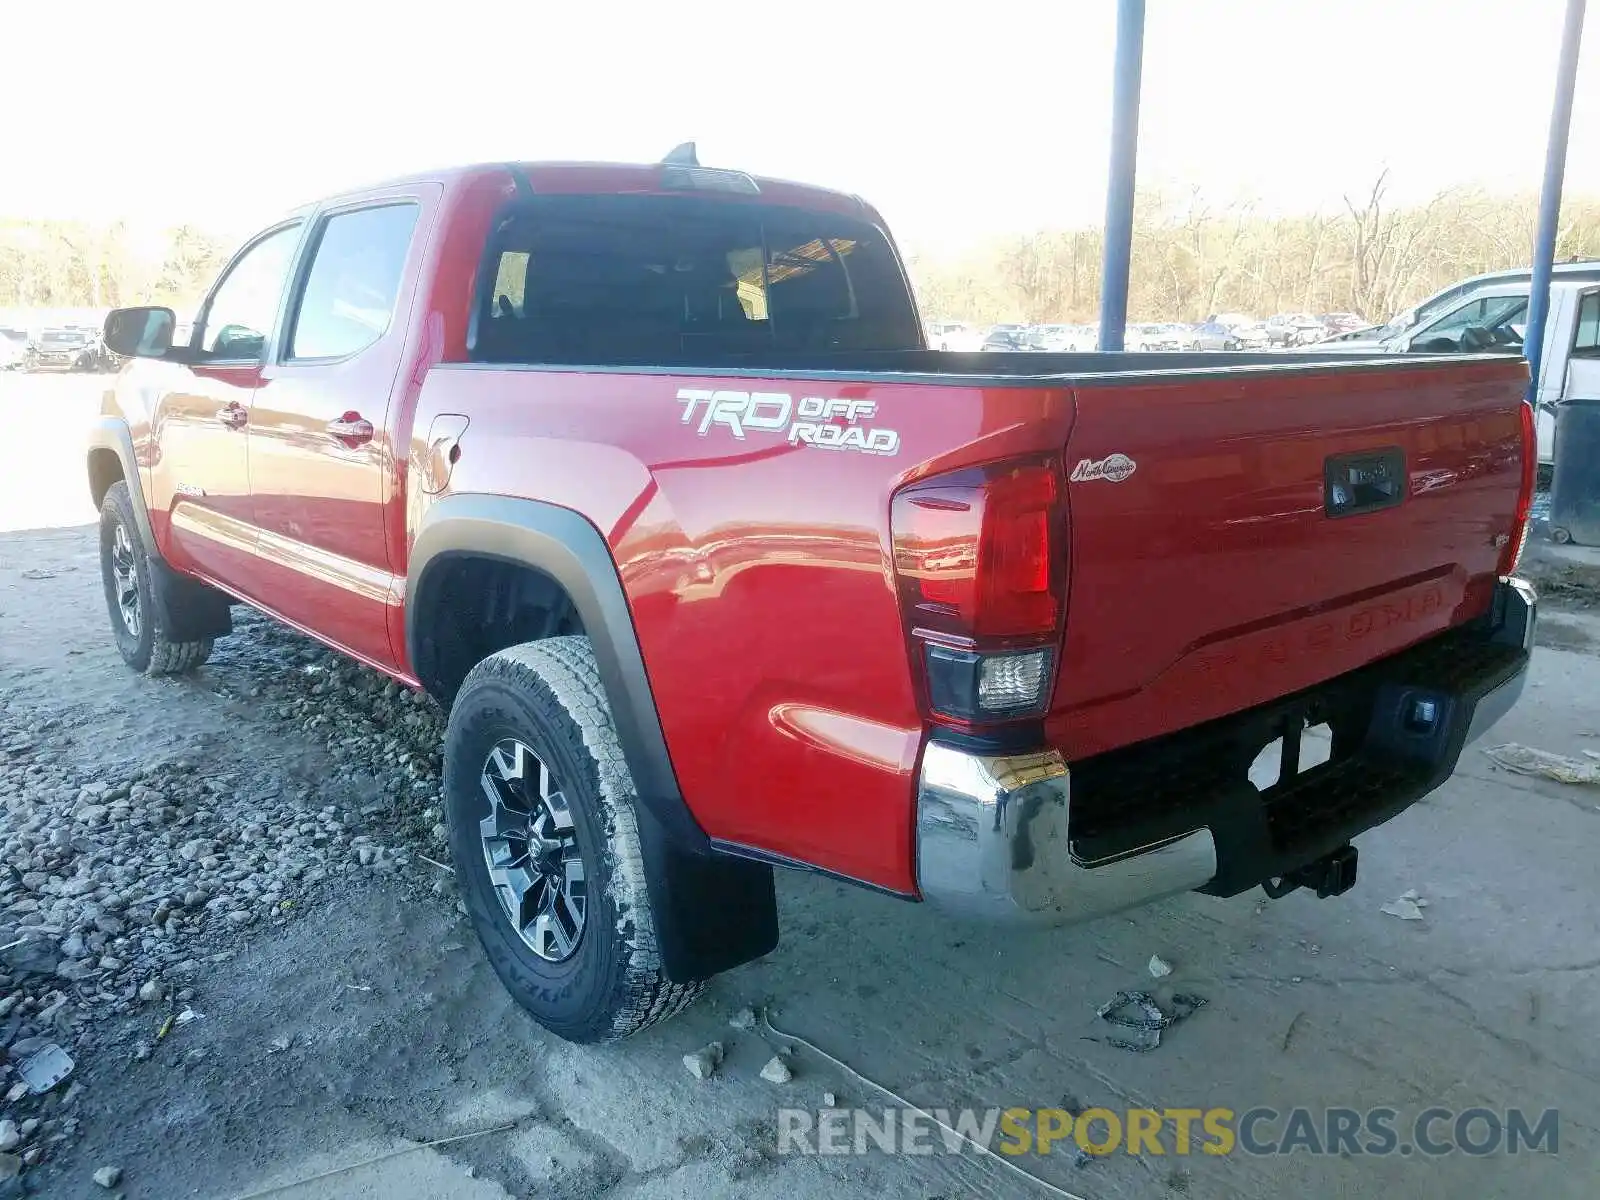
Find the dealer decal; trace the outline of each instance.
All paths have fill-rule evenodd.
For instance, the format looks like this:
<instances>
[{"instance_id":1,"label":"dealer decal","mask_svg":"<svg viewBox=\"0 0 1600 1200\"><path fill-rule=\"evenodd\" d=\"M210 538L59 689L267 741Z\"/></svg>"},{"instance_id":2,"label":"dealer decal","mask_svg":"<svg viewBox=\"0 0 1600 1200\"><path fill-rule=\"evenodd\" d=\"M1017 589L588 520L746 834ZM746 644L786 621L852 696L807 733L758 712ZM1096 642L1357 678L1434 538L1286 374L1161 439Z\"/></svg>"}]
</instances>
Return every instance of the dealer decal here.
<instances>
[{"instance_id":1,"label":"dealer decal","mask_svg":"<svg viewBox=\"0 0 1600 1200\"><path fill-rule=\"evenodd\" d=\"M1083 482L1103 479L1113 483L1119 483L1130 477L1137 470L1137 464L1132 458L1120 453L1113 453L1102 459L1097 460L1086 458L1079 461L1069 476L1069 482Z\"/></svg>"},{"instance_id":2,"label":"dealer decal","mask_svg":"<svg viewBox=\"0 0 1600 1200\"><path fill-rule=\"evenodd\" d=\"M683 408L681 420L684 424L696 423L698 436L705 437L716 427L723 427L736 439L745 440L748 433L783 433L790 445L806 445L823 449L889 456L899 452L899 432L866 424L876 417L875 400L803 397L797 402L788 393L679 388L676 396Z\"/></svg>"}]
</instances>

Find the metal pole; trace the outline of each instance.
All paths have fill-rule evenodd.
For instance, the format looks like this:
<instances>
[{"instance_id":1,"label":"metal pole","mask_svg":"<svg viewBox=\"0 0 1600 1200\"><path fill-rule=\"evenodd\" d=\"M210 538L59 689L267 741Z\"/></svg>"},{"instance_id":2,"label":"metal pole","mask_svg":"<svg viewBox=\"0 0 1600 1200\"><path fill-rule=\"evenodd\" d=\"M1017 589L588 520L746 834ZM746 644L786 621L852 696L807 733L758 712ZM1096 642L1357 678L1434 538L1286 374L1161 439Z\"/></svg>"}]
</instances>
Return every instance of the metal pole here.
<instances>
[{"instance_id":1,"label":"metal pole","mask_svg":"<svg viewBox=\"0 0 1600 1200\"><path fill-rule=\"evenodd\" d=\"M1144 0L1119 0L1113 91L1112 140L1105 224L1102 289L1098 346L1101 351L1124 350L1132 237L1145 6Z\"/></svg>"},{"instance_id":2,"label":"metal pole","mask_svg":"<svg viewBox=\"0 0 1600 1200\"><path fill-rule=\"evenodd\" d=\"M1587 0L1568 0L1556 80L1555 96L1550 123L1538 226L1532 260L1532 280L1524 349L1530 368L1529 400L1536 402L1543 355L1543 346L1557 234L1581 37Z\"/></svg>"}]
</instances>

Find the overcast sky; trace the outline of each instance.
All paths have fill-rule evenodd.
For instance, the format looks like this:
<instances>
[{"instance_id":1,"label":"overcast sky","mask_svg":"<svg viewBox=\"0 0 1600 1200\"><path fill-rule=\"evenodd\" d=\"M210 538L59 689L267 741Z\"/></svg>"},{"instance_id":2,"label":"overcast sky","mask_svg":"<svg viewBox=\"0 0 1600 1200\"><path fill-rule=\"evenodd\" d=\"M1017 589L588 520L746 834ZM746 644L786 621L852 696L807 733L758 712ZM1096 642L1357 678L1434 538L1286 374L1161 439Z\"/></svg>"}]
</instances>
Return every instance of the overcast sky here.
<instances>
[{"instance_id":1,"label":"overcast sky","mask_svg":"<svg viewBox=\"0 0 1600 1200\"><path fill-rule=\"evenodd\" d=\"M290 206L343 187L436 164L518 158L656 159L679 140L697 139L703 162L835 186L873 199L906 242L931 247L1013 229L1097 223L1103 214L1115 0L946 5L847 0L569 4L559 13L537 0L380 3L292 0L245 5L177 0L55 6L4 0L0 19L6 62L0 77L0 213L190 221L242 235ZM1335 206L1388 165L1401 199L1460 184L1533 191L1540 179L1563 3L1550 0L1149 0L1140 153L1140 182L1202 188L1216 198L1249 197L1276 211ZM1600 29L1591 27L1581 62L1568 190L1600 191Z\"/></svg>"}]
</instances>

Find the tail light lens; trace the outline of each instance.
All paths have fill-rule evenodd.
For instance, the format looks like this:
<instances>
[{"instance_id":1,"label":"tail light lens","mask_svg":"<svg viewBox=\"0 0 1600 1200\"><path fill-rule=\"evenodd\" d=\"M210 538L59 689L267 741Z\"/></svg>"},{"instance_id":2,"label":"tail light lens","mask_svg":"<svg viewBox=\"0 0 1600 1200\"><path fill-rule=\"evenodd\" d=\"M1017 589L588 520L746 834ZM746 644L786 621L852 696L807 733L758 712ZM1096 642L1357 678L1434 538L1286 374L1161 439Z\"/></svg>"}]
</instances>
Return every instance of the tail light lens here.
<instances>
[{"instance_id":1,"label":"tail light lens","mask_svg":"<svg viewBox=\"0 0 1600 1200\"><path fill-rule=\"evenodd\" d=\"M965 726L1040 714L1047 706L1066 592L1065 513L1059 461L1036 459L965 469L920 482L897 493L890 504L894 563L908 635L924 675L929 706L934 717Z\"/></svg>"},{"instance_id":2,"label":"tail light lens","mask_svg":"<svg viewBox=\"0 0 1600 1200\"><path fill-rule=\"evenodd\" d=\"M1510 576L1515 572L1527 542L1536 481L1538 452L1535 413L1532 404L1524 403L1521 408L1521 477L1518 498L1509 537L1501 556L1498 573L1502 576Z\"/></svg>"}]
</instances>

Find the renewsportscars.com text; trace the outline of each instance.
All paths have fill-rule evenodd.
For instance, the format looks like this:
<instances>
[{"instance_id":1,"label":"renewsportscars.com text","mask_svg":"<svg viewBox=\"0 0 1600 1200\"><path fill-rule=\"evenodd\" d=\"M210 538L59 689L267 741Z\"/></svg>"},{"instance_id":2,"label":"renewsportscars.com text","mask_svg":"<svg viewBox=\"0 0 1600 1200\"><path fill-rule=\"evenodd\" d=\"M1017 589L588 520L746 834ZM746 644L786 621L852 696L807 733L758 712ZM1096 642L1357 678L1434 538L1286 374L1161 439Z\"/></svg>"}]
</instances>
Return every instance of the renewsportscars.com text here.
<instances>
[{"instance_id":1,"label":"renewsportscars.com text","mask_svg":"<svg viewBox=\"0 0 1600 1200\"><path fill-rule=\"evenodd\" d=\"M1258 1155L1421 1156L1559 1153L1559 1110L1427 1107L1416 1112L1381 1106L1367 1109L1182 1108L1114 1110L1094 1107L1076 1114L1061 1108L932 1109L886 1108L778 1109L777 1148L780 1154L858 1155L876 1152L913 1155L960 1154L970 1143L1007 1156L1081 1151L1093 1155Z\"/></svg>"}]
</instances>

